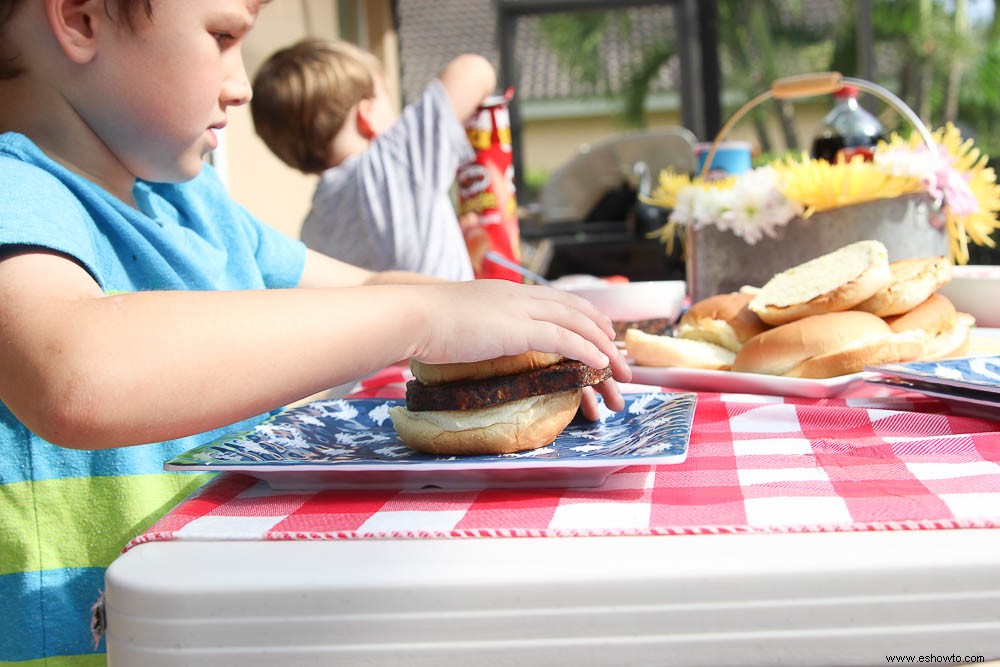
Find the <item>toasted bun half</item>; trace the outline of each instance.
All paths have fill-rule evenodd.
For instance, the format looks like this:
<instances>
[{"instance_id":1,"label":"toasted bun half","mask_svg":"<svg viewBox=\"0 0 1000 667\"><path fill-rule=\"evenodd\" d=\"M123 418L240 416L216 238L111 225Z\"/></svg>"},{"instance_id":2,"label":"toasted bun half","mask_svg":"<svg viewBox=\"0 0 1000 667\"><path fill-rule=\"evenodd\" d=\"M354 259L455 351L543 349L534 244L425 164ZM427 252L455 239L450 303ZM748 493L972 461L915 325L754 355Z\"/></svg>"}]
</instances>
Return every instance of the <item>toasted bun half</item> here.
<instances>
[{"instance_id":1,"label":"toasted bun half","mask_svg":"<svg viewBox=\"0 0 1000 667\"><path fill-rule=\"evenodd\" d=\"M891 283L871 297L857 305L855 309L869 312L882 317L886 317L906 313L924 302L942 286L950 281L952 274L950 261L944 257L925 257L900 260L889 264L892 276Z\"/></svg>"},{"instance_id":2,"label":"toasted bun half","mask_svg":"<svg viewBox=\"0 0 1000 667\"><path fill-rule=\"evenodd\" d=\"M527 398L477 410L451 411L425 411L413 412L402 406L390 408L389 415L400 439L416 450L435 455L484 455L510 453L538 448L550 444L573 419L581 402L582 389L568 391Z\"/></svg>"},{"instance_id":3,"label":"toasted bun half","mask_svg":"<svg viewBox=\"0 0 1000 667\"><path fill-rule=\"evenodd\" d=\"M733 292L709 297L695 303L680 319L677 336L682 339L699 340L717 345L736 353L747 340L769 328L756 313L749 310L748 304L754 297L750 293Z\"/></svg>"},{"instance_id":4,"label":"toasted bun half","mask_svg":"<svg viewBox=\"0 0 1000 667\"><path fill-rule=\"evenodd\" d=\"M923 360L933 360L962 355L968 348L971 328L976 320L970 315L957 312L950 300L939 294L935 294L907 313L885 319L895 333L918 332L924 336L924 349L919 358Z\"/></svg>"},{"instance_id":5,"label":"toasted bun half","mask_svg":"<svg viewBox=\"0 0 1000 667\"><path fill-rule=\"evenodd\" d=\"M633 329L626 331L625 341L626 351L636 364L644 366L692 368L714 370L728 370L736 356L733 352L723 347L708 342L649 334Z\"/></svg>"},{"instance_id":6,"label":"toasted bun half","mask_svg":"<svg viewBox=\"0 0 1000 667\"><path fill-rule=\"evenodd\" d=\"M775 328L760 334L746 343L737 355L732 367L734 371L805 378L828 378L860 371L867 365L914 360L922 351L922 337L908 334L894 334L885 321L869 313L858 311L845 311L811 316Z\"/></svg>"},{"instance_id":7,"label":"toasted bun half","mask_svg":"<svg viewBox=\"0 0 1000 667\"><path fill-rule=\"evenodd\" d=\"M526 353L475 362L436 364L427 364L411 358L409 365L411 372L416 379L427 385L433 385L464 380L482 379L540 369L554 364L564 359L560 355L531 351Z\"/></svg>"},{"instance_id":8,"label":"toasted bun half","mask_svg":"<svg viewBox=\"0 0 1000 667\"><path fill-rule=\"evenodd\" d=\"M887 250L880 241L868 240L854 243L779 273L766 283L748 306L767 324L780 325L813 315L847 310L866 300L891 282Z\"/></svg>"}]
</instances>

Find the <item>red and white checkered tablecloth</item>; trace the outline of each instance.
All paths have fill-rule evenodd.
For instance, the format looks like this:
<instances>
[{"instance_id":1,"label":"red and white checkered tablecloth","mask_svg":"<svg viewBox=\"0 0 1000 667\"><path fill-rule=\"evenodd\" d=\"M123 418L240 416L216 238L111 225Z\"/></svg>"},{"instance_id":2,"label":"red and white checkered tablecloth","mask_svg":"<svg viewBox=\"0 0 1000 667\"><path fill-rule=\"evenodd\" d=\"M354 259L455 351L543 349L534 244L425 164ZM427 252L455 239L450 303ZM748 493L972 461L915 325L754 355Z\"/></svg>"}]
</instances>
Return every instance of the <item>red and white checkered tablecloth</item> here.
<instances>
[{"instance_id":1,"label":"red and white checkered tablecloth","mask_svg":"<svg viewBox=\"0 0 1000 667\"><path fill-rule=\"evenodd\" d=\"M863 385L852 398L818 399L699 392L687 461L676 465L627 467L612 474L600 488L441 490L402 490L279 492L248 476L226 472L203 487L125 548L153 540L261 540L528 536L653 535L711 533L1000 528L1000 422L950 415L944 404L933 398ZM400 397L409 372L394 366L359 384L351 397Z\"/></svg>"}]
</instances>

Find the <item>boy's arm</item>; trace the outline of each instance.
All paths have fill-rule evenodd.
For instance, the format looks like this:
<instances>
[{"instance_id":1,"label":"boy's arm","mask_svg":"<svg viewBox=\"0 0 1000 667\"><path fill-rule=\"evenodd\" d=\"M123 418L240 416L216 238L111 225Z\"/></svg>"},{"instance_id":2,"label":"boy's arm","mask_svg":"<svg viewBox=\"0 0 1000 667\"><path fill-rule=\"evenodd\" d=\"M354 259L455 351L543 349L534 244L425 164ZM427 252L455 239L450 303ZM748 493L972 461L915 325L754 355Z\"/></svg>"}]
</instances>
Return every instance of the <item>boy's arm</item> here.
<instances>
[{"instance_id":1,"label":"boy's arm","mask_svg":"<svg viewBox=\"0 0 1000 667\"><path fill-rule=\"evenodd\" d=\"M471 117L483 100L493 92L496 86L496 75L493 67L487 59L473 54L464 54L450 61L438 77L442 83L455 114L460 121L464 122Z\"/></svg>"},{"instance_id":2,"label":"boy's arm","mask_svg":"<svg viewBox=\"0 0 1000 667\"><path fill-rule=\"evenodd\" d=\"M80 265L58 253L32 250L6 256L0 262L0 399L27 427L50 442L71 448L96 449L166 440L220 428L362 376L409 356L432 362L480 360L534 349L562 354L599 368L611 358L618 379L629 380L630 373L613 343L611 323L582 299L554 290L496 281L303 289L227 291L152 291L106 296Z\"/></svg>"}]
</instances>

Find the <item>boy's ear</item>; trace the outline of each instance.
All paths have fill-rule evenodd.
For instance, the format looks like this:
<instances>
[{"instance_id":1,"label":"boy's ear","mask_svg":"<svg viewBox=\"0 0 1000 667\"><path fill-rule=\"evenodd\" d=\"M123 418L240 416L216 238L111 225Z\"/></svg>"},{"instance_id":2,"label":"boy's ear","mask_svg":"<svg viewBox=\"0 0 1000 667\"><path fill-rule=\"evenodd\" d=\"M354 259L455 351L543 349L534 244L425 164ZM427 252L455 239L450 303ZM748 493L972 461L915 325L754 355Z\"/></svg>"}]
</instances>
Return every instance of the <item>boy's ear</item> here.
<instances>
[{"instance_id":1,"label":"boy's ear","mask_svg":"<svg viewBox=\"0 0 1000 667\"><path fill-rule=\"evenodd\" d=\"M376 135L372 122L371 116L374 102L373 98L364 98L358 102L355 111L356 127L360 135L368 140L373 140Z\"/></svg>"},{"instance_id":2,"label":"boy's ear","mask_svg":"<svg viewBox=\"0 0 1000 667\"><path fill-rule=\"evenodd\" d=\"M103 12L103 3L99 0L45 0L46 15L54 36L68 58L74 63L81 64L88 62L96 52L95 23L103 20L106 15L96 13Z\"/></svg>"}]
</instances>

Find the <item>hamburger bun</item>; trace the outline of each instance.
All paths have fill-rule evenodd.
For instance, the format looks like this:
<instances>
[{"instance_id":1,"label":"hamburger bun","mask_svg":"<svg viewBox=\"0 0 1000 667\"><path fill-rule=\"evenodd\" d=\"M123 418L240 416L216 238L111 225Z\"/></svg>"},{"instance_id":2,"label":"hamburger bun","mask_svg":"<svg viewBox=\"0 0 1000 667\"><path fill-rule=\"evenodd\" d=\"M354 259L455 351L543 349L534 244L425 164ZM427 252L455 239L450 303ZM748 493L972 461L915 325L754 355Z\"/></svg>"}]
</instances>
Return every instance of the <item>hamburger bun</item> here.
<instances>
[{"instance_id":1,"label":"hamburger bun","mask_svg":"<svg viewBox=\"0 0 1000 667\"><path fill-rule=\"evenodd\" d=\"M847 310L868 299L889 284L891 279L887 250L881 242L872 240L853 243L777 274L768 281L750 302L748 307L767 324L780 325L813 315Z\"/></svg>"},{"instance_id":2,"label":"hamburger bun","mask_svg":"<svg viewBox=\"0 0 1000 667\"><path fill-rule=\"evenodd\" d=\"M867 365L914 360L922 353L922 337L908 333L895 334L884 320L872 314L860 311L845 311L811 316L765 331L747 342L736 356L732 366L733 371L803 378L828 378L860 371Z\"/></svg>"},{"instance_id":3,"label":"hamburger bun","mask_svg":"<svg viewBox=\"0 0 1000 667\"><path fill-rule=\"evenodd\" d=\"M388 412L399 438L413 449L433 455L471 455L504 454L533 449L550 444L574 417L581 402L584 387L602 382L611 375L610 367L598 370L558 355L530 352L471 363L427 364L411 359L410 366L415 378L407 383L406 405L392 407Z\"/></svg>"},{"instance_id":4,"label":"hamburger bun","mask_svg":"<svg viewBox=\"0 0 1000 667\"><path fill-rule=\"evenodd\" d=\"M683 339L705 341L737 353L747 340L769 328L756 313L749 310L748 304L754 297L751 293L733 292L709 297L693 304L680 320L677 336Z\"/></svg>"},{"instance_id":5,"label":"hamburger bun","mask_svg":"<svg viewBox=\"0 0 1000 667\"><path fill-rule=\"evenodd\" d=\"M550 366L564 359L561 355L531 351L518 355L504 356L493 359L469 363L428 364L412 358L409 363L410 370L416 379L427 385L436 385L449 382L489 378L535 370Z\"/></svg>"},{"instance_id":6,"label":"hamburger bun","mask_svg":"<svg viewBox=\"0 0 1000 667\"><path fill-rule=\"evenodd\" d=\"M951 263L946 257L925 257L899 260L890 264L891 282L881 290L865 301L857 305L855 309L870 312L881 317L897 315L910 311L924 302L942 286L951 280Z\"/></svg>"},{"instance_id":7,"label":"hamburger bun","mask_svg":"<svg viewBox=\"0 0 1000 667\"><path fill-rule=\"evenodd\" d=\"M732 351L709 342L648 334L635 329L626 331L625 342L626 351L635 363L643 366L692 368L714 370L728 370L733 362L735 355Z\"/></svg>"},{"instance_id":8,"label":"hamburger bun","mask_svg":"<svg viewBox=\"0 0 1000 667\"><path fill-rule=\"evenodd\" d=\"M411 411L401 406L391 407L389 414L398 435L410 447L432 455L485 455L509 453L534 449L551 443L574 418L582 399L582 389L527 398L477 410L455 411Z\"/></svg>"},{"instance_id":9,"label":"hamburger bun","mask_svg":"<svg viewBox=\"0 0 1000 667\"><path fill-rule=\"evenodd\" d=\"M971 326L976 322L971 315L956 312L953 303L941 294L933 294L921 304L904 314L886 318L891 330L897 333L918 332L924 335L924 348L919 358L923 360L934 360L963 355L968 350Z\"/></svg>"}]
</instances>

